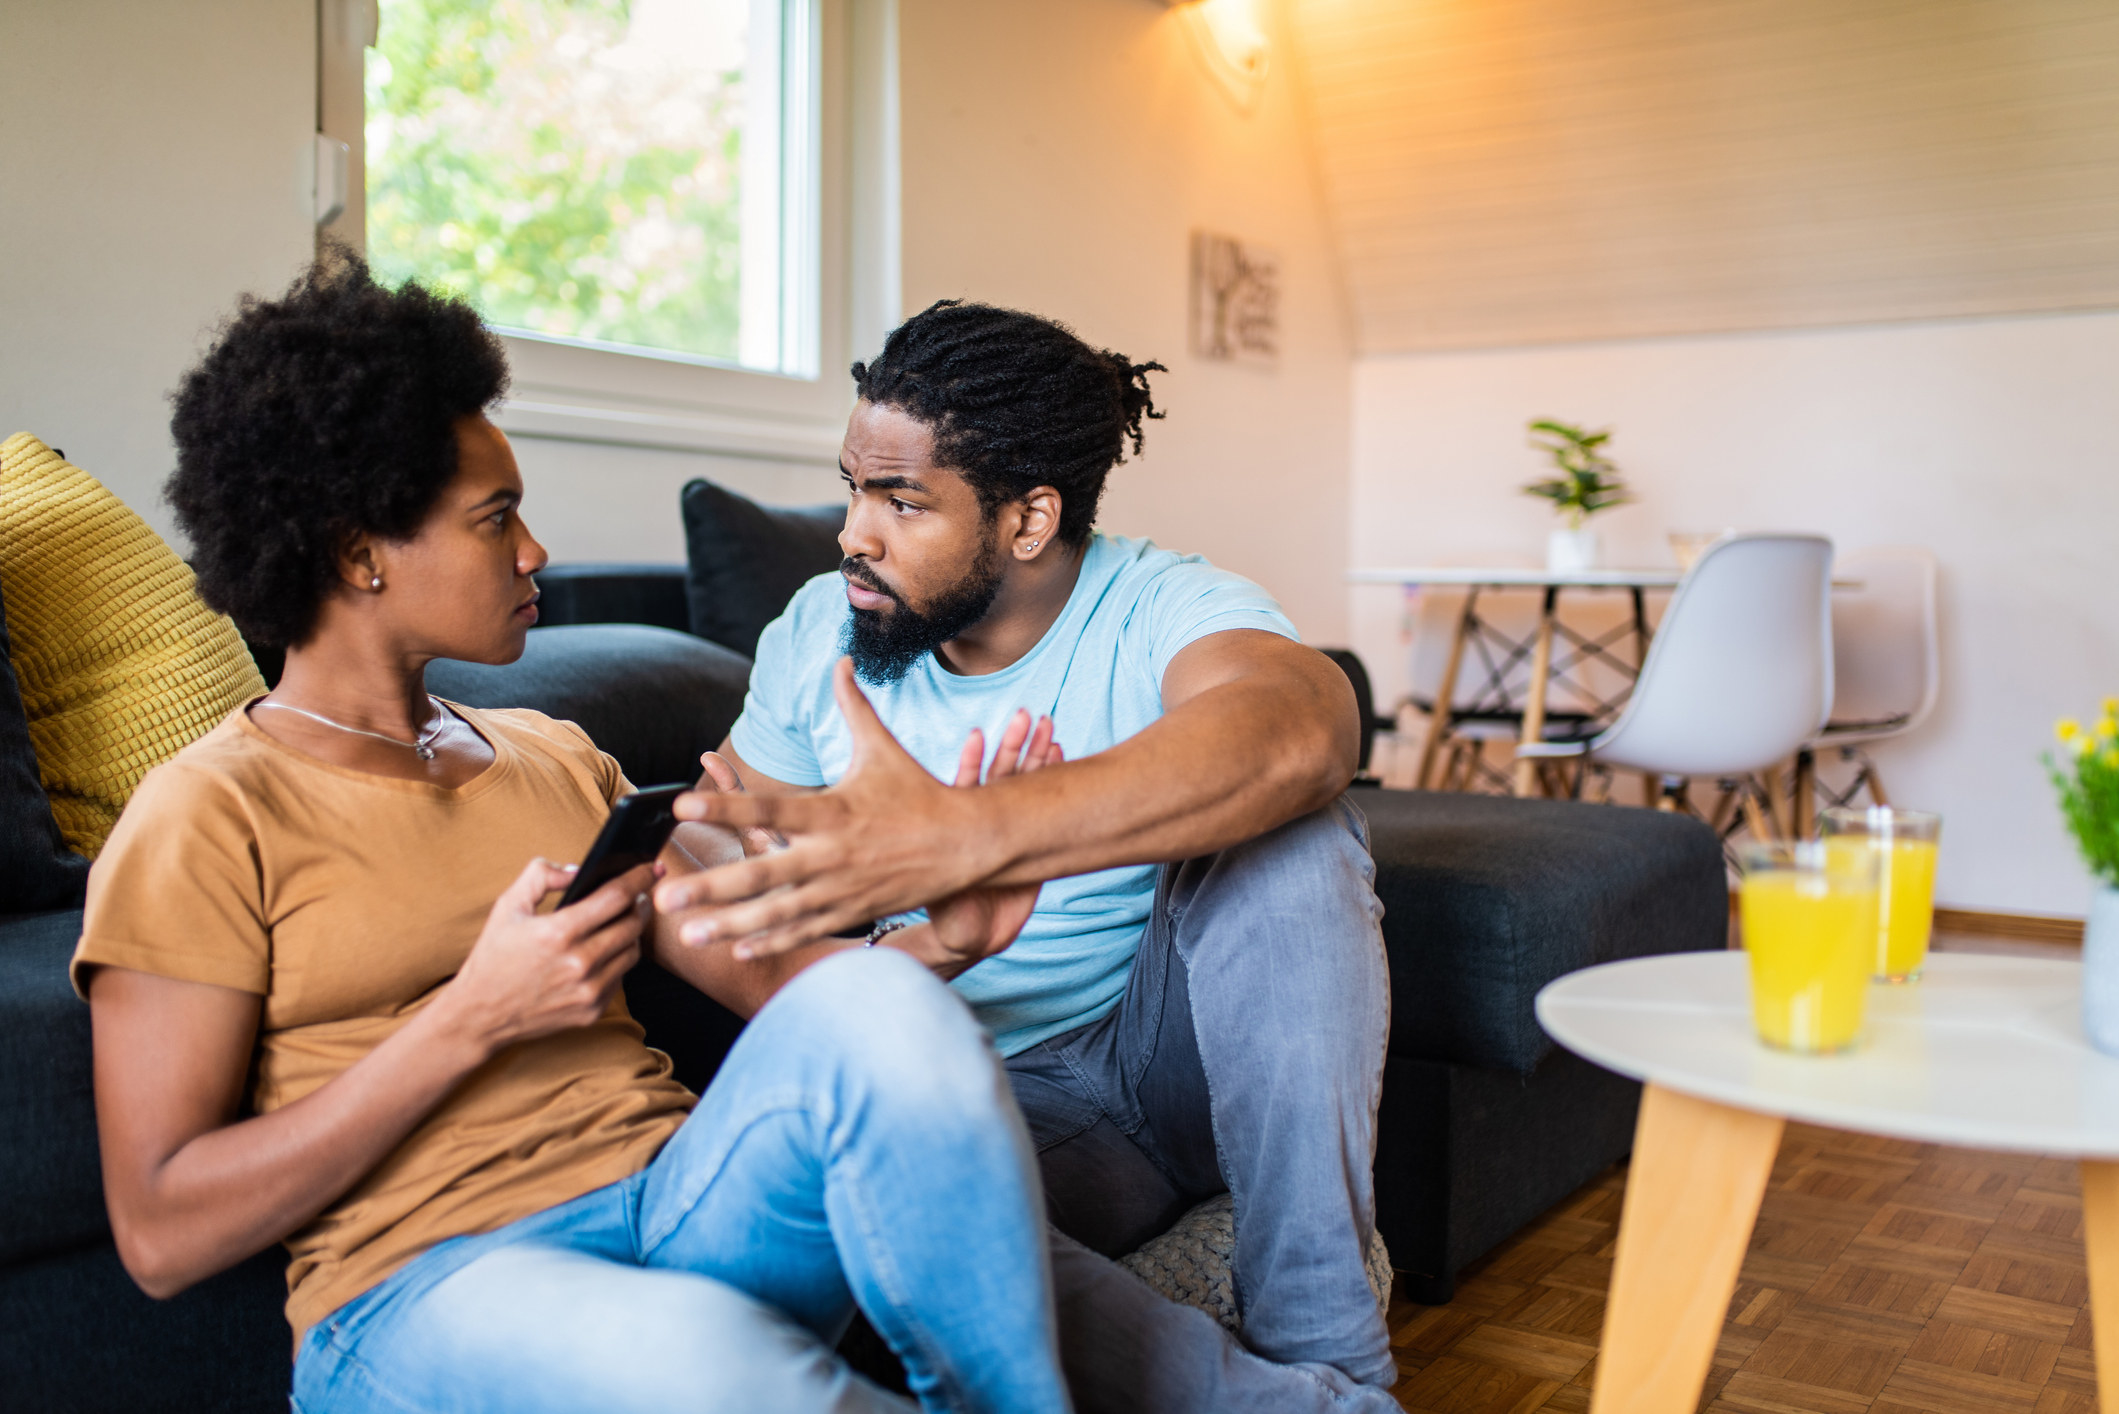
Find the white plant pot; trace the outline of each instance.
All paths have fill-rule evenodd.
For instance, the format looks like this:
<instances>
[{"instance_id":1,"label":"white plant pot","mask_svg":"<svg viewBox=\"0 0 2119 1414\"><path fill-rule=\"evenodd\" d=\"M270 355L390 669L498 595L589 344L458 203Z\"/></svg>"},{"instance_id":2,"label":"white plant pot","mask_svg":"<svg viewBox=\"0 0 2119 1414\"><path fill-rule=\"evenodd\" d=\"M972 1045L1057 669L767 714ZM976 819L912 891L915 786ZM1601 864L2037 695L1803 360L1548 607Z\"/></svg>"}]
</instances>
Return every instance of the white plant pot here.
<instances>
[{"instance_id":1,"label":"white plant pot","mask_svg":"<svg viewBox=\"0 0 2119 1414\"><path fill-rule=\"evenodd\" d=\"M1598 535L1596 530L1585 527L1578 529L1558 528L1549 533L1547 549L1547 571L1553 573L1574 573L1597 569L1599 557Z\"/></svg>"},{"instance_id":2,"label":"white plant pot","mask_svg":"<svg viewBox=\"0 0 2119 1414\"><path fill-rule=\"evenodd\" d=\"M2100 883L2089 901L2089 922L2083 931L2083 1035L2107 1056L2119 1056L2119 888Z\"/></svg>"},{"instance_id":3,"label":"white plant pot","mask_svg":"<svg viewBox=\"0 0 2119 1414\"><path fill-rule=\"evenodd\" d=\"M2083 943L2082 986L2083 1022L2085 1036L2096 1049L2119 1057L2119 888L2100 884L2093 895Z\"/></svg>"}]
</instances>

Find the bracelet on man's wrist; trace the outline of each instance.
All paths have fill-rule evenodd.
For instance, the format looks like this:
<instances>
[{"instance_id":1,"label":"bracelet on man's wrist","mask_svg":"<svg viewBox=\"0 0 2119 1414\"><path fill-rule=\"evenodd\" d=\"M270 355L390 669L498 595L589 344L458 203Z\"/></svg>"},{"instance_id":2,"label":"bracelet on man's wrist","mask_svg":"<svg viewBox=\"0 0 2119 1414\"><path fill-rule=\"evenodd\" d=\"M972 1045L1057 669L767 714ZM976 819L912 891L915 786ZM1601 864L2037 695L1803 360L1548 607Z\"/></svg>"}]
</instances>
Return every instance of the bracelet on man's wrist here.
<instances>
[{"instance_id":1,"label":"bracelet on man's wrist","mask_svg":"<svg viewBox=\"0 0 2119 1414\"><path fill-rule=\"evenodd\" d=\"M906 922L899 920L879 920L869 930L863 945L871 948L877 946L884 937L907 926Z\"/></svg>"}]
</instances>

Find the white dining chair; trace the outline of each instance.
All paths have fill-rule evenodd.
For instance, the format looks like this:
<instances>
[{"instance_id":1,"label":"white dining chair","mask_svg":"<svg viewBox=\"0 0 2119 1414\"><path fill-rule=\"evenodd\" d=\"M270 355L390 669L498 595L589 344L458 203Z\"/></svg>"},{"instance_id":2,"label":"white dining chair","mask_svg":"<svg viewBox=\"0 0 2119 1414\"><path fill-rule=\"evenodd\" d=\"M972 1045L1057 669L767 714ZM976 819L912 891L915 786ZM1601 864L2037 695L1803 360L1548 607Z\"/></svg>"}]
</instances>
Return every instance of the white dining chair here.
<instances>
[{"instance_id":1,"label":"white dining chair","mask_svg":"<svg viewBox=\"0 0 2119 1414\"><path fill-rule=\"evenodd\" d=\"M1818 758L1833 752L1858 769L1842 789L1822 788L1828 804L1849 804L1865 791L1873 804L1889 805L1882 779L1865 748L1871 743L1913 731L1933 712L1939 693L1940 674L1937 619L1937 562L1931 551L1918 547L1882 546L1850 551L1839 558L1835 575L1847 583L1832 598L1835 697L1829 721L1797 753L1793 795L1798 832L1808 834L1814 829Z\"/></svg>"},{"instance_id":2,"label":"white dining chair","mask_svg":"<svg viewBox=\"0 0 2119 1414\"><path fill-rule=\"evenodd\" d=\"M1761 776L1783 764L1823 727L1833 704L1831 588L1833 553L1829 539L1809 534L1745 534L1723 539L1708 548L1677 586L1652 642L1632 695L1612 725L1587 741L1525 744L1518 757L1553 763L1575 762L1638 770L1660 778L1660 809L1683 808L1688 777L1725 781L1755 834L1771 838L1783 833Z\"/></svg>"}]
</instances>

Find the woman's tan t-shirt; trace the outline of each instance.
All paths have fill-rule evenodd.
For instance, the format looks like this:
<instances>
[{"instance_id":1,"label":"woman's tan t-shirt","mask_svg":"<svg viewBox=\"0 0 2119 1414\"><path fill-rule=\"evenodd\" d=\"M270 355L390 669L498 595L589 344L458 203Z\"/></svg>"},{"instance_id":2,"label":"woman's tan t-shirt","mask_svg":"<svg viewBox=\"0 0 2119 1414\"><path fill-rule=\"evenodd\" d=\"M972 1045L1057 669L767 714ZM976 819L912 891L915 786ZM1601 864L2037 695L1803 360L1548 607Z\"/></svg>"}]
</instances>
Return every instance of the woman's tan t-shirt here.
<instances>
[{"instance_id":1,"label":"woman's tan t-shirt","mask_svg":"<svg viewBox=\"0 0 2119 1414\"><path fill-rule=\"evenodd\" d=\"M533 712L453 708L494 747L494 764L459 789L385 778L332 766L272 740L240 711L144 778L90 875L84 932L72 964L77 990L89 966L110 965L255 993L263 998L252 1091L254 1110L265 1113L318 1090L403 1025L459 970L496 900L532 857L580 860L625 784L617 766L576 727ZM310 1325L443 1239L494 1229L640 1171L680 1125L693 1101L615 995L598 1023L509 1047L467 1078L373 1171L293 1237L287 1313L298 1340Z\"/></svg>"}]
</instances>

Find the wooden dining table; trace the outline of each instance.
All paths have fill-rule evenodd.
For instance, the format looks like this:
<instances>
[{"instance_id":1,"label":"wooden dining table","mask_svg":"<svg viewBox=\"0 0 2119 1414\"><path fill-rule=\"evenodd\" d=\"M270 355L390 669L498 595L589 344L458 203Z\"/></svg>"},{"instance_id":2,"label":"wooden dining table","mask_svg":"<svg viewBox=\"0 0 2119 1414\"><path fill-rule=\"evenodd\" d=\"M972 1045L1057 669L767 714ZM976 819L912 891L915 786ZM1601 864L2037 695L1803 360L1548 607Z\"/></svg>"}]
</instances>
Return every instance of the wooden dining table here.
<instances>
[{"instance_id":1,"label":"wooden dining table","mask_svg":"<svg viewBox=\"0 0 2119 1414\"><path fill-rule=\"evenodd\" d=\"M1526 745L1541 740L1545 729L1561 594L1569 590L1626 592L1631 598L1630 630L1635 650L1632 664L1619 664L1635 673L1645 658L1651 632L1644 599L1648 590L1672 590L1684 576L1678 568L1601 569L1564 572L1522 567L1420 567L1354 569L1347 576L1350 583L1461 587L1467 590L1464 606L1455 621L1441 678L1435 687L1436 727L1428 732L1415 784L1426 789L1443 741L1469 637L1482 626L1476 610L1481 591L1492 589L1533 589L1542 591L1542 604L1531 647L1519 740ZM1520 797L1536 792L1536 761L1519 757L1513 770L1513 790ZM1582 639L1578 645L1617 664L1604 639Z\"/></svg>"}]
</instances>

